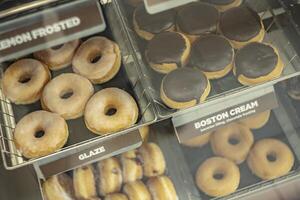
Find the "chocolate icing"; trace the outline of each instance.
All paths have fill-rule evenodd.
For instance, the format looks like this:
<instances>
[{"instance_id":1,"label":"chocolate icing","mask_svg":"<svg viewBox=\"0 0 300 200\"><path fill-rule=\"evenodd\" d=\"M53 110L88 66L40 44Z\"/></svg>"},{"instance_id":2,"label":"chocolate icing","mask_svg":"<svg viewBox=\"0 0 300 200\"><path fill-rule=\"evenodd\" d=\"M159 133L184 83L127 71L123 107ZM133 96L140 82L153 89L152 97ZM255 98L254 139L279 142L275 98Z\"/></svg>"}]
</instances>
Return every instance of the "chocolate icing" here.
<instances>
[{"instance_id":1,"label":"chocolate icing","mask_svg":"<svg viewBox=\"0 0 300 200\"><path fill-rule=\"evenodd\" d=\"M139 6L138 6L135 11L135 20L137 23L139 28L148 32L155 34L160 33L167 30L171 28L175 25L175 20L176 12L172 10L167 11L152 15L148 14L143 4Z\"/></svg>"},{"instance_id":2,"label":"chocolate icing","mask_svg":"<svg viewBox=\"0 0 300 200\"><path fill-rule=\"evenodd\" d=\"M232 3L236 0L202 0L202 2L210 3L216 5L227 5Z\"/></svg>"},{"instance_id":3,"label":"chocolate icing","mask_svg":"<svg viewBox=\"0 0 300 200\"><path fill-rule=\"evenodd\" d=\"M239 50L236 55L235 61L236 71L237 75L243 75L250 78L256 78L267 75L273 71L278 63L278 56L275 52L273 48L271 46L260 43L254 42L256 43L251 43Z\"/></svg>"},{"instance_id":4,"label":"chocolate icing","mask_svg":"<svg viewBox=\"0 0 300 200\"><path fill-rule=\"evenodd\" d=\"M218 10L214 7L207 4L197 3L191 3L179 10L177 16L177 23L180 30L185 33L192 35L198 35L203 34L212 33L216 32L219 18L219 14Z\"/></svg>"},{"instance_id":5,"label":"chocolate icing","mask_svg":"<svg viewBox=\"0 0 300 200\"><path fill-rule=\"evenodd\" d=\"M186 43L186 42L181 34L174 32L165 32L163 33L157 34L153 39L149 41L148 46L146 52L147 57L149 62L157 64L174 63L178 64L179 67L181 65L181 61L182 55L186 49L187 48Z\"/></svg>"},{"instance_id":6,"label":"chocolate icing","mask_svg":"<svg viewBox=\"0 0 300 200\"><path fill-rule=\"evenodd\" d=\"M249 7L241 6L242 7L238 7L232 8L224 12L221 16L220 25L220 29L223 34L228 38L232 40L244 42L249 40L257 36L260 32L262 28L260 16L254 11L250 8Z\"/></svg>"},{"instance_id":7,"label":"chocolate icing","mask_svg":"<svg viewBox=\"0 0 300 200\"><path fill-rule=\"evenodd\" d=\"M191 63L193 67L197 67L202 70L206 72L213 72L222 70L232 62L233 57L234 53L233 49L228 40L220 36L215 35L211 35L206 37L197 39L193 44L192 48L191 59Z\"/></svg>"},{"instance_id":8,"label":"chocolate icing","mask_svg":"<svg viewBox=\"0 0 300 200\"><path fill-rule=\"evenodd\" d=\"M208 81L206 77L200 70L192 68L178 68L165 76L162 83L162 88L166 96L170 99L177 102L186 102L194 100L196 100L198 104L201 96L202 96L206 89L208 85Z\"/></svg>"}]
</instances>

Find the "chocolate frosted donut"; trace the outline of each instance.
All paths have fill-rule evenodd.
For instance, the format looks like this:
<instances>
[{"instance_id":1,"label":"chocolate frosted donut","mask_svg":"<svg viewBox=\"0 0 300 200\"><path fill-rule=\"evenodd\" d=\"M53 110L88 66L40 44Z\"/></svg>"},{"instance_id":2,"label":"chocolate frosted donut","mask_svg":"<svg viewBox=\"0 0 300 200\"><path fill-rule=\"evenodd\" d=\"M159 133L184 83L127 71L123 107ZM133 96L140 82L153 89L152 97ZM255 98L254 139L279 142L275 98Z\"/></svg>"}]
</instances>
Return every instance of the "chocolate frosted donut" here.
<instances>
[{"instance_id":1,"label":"chocolate frosted donut","mask_svg":"<svg viewBox=\"0 0 300 200\"><path fill-rule=\"evenodd\" d=\"M196 67L203 71L208 78L211 79L221 78L227 74L232 70L234 57L234 50L228 40L221 36L214 35L210 35L202 38L198 38L193 44L191 54L191 63L193 67Z\"/></svg>"},{"instance_id":2,"label":"chocolate frosted donut","mask_svg":"<svg viewBox=\"0 0 300 200\"><path fill-rule=\"evenodd\" d=\"M152 40L149 41L145 54L150 66L156 71L162 73L168 73L176 68L185 66L188 61L189 56L191 47L188 38L182 34L177 32L166 32L155 35Z\"/></svg>"},{"instance_id":3,"label":"chocolate frosted donut","mask_svg":"<svg viewBox=\"0 0 300 200\"><path fill-rule=\"evenodd\" d=\"M240 83L244 85L250 85L257 84L268 81L272 80L279 77L283 70L283 64L279 56L277 49L268 44L261 43L255 42L256 43L251 43L247 45L238 51L236 55L234 67L234 73L237 77Z\"/></svg>"},{"instance_id":4,"label":"chocolate frosted donut","mask_svg":"<svg viewBox=\"0 0 300 200\"><path fill-rule=\"evenodd\" d=\"M231 8L239 6L242 2L242 0L202 0L202 2L204 2L214 5L219 11L223 12Z\"/></svg>"},{"instance_id":5,"label":"chocolate frosted donut","mask_svg":"<svg viewBox=\"0 0 300 200\"><path fill-rule=\"evenodd\" d=\"M263 24L261 19L259 15L249 7L242 6L234 8L228 10L221 15L220 23L219 27L220 31L225 37L229 39L233 46L233 47L237 49L242 47L248 43L253 42L260 42L263 40L265 33Z\"/></svg>"},{"instance_id":6,"label":"chocolate frosted donut","mask_svg":"<svg viewBox=\"0 0 300 200\"><path fill-rule=\"evenodd\" d=\"M176 109L181 109L191 107L199 103L204 101L208 95L210 91L210 84L207 78L204 73L202 73L199 69L187 68L180 68L173 71L164 77L161 87L161 99L168 107Z\"/></svg>"},{"instance_id":7,"label":"chocolate frosted donut","mask_svg":"<svg viewBox=\"0 0 300 200\"><path fill-rule=\"evenodd\" d=\"M216 33L218 24L219 17L219 13L217 9L213 6L207 4L199 3L191 3L179 10L177 14L177 26L178 30L179 30L188 36L191 41L194 41L197 36L210 33Z\"/></svg>"},{"instance_id":8,"label":"chocolate frosted donut","mask_svg":"<svg viewBox=\"0 0 300 200\"><path fill-rule=\"evenodd\" d=\"M175 28L175 20L176 12L173 10L171 10L152 15L147 12L143 4L142 4L136 8L134 12L134 18L133 20L134 24L134 28L138 35L143 38L147 40L149 40L153 38L155 34L156 34L167 31L173 31Z\"/></svg>"}]
</instances>

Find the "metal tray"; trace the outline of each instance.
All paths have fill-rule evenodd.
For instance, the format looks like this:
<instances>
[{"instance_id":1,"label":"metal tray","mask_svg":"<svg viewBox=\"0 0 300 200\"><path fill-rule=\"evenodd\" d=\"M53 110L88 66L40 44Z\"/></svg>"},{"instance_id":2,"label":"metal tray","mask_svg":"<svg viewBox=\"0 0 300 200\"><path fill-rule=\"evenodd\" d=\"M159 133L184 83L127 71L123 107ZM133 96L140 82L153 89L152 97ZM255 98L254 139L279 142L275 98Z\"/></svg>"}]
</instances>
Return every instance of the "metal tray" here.
<instances>
[{"instance_id":1,"label":"metal tray","mask_svg":"<svg viewBox=\"0 0 300 200\"><path fill-rule=\"evenodd\" d=\"M1 110L0 115L1 130L0 135L1 147L4 164L7 169L13 169L41 161L50 160L55 160L72 154L88 147L98 141L99 142L112 135L100 136L98 136L90 132L86 127L82 118L67 121L69 128L70 135L67 144L59 151L47 156L40 158L28 160L21 156L14 144L13 139L13 131L17 122L25 115L33 111L41 109L40 102L30 105L21 106L10 103L8 99L3 94L1 89L0 92L0 106ZM126 39L124 39L124 32L119 31L120 22L116 20L114 9L106 9L106 17L113 20L112 22L113 26L107 28L106 31L100 34L109 38L115 41L119 44L122 54L122 58L123 64L119 72L114 79L104 84L94 86L96 91L109 87L117 87L123 89L133 95L139 106L140 113L138 122L133 126L126 130L115 133L113 135L120 135L135 130L141 126L152 123L156 120L156 116L154 114L154 108L147 92L142 86L140 73L136 65L131 58L131 54L127 47ZM56 76L64 72L72 72L71 67L56 72L52 72L52 76ZM7 62L2 64L4 69L11 63Z\"/></svg>"},{"instance_id":2,"label":"metal tray","mask_svg":"<svg viewBox=\"0 0 300 200\"><path fill-rule=\"evenodd\" d=\"M285 65L284 71L281 77L275 80L259 85L260 87L266 87L272 85L281 80L300 74L300 59L297 52L300 52L297 46L297 41L299 44L299 40L295 30L291 24L285 10L273 1L263 0L264 1L254 0L246 0L245 3L247 4L259 13L265 26L266 32L265 42L267 42L278 48L281 56ZM149 67L144 57L144 53L147 42L139 37L135 32L133 28L133 13L134 9L126 4L122 1L116 1L112 3L120 12L132 45L136 54L135 58L142 69L145 88L149 91L154 102L159 118L166 118L181 114L198 109L199 105L193 107L185 110L176 110L166 107L160 99L160 87L163 75L156 72ZM245 92L250 88L259 86L241 86L231 72L230 74L221 79L211 81L212 85L212 90L206 102L227 96L244 91Z\"/></svg>"}]
</instances>

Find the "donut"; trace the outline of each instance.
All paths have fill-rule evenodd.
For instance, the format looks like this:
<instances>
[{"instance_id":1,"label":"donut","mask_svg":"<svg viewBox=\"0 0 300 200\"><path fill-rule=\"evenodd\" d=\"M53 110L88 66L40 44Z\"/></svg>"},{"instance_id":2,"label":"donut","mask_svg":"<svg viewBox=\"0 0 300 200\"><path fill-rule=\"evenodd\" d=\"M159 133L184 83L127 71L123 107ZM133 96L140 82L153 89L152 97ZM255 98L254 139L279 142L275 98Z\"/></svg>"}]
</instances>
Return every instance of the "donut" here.
<instances>
[{"instance_id":1,"label":"donut","mask_svg":"<svg viewBox=\"0 0 300 200\"><path fill-rule=\"evenodd\" d=\"M121 190L122 182L122 174L121 167L119 161L115 158L109 158L100 162L96 164L98 169L100 179L99 182L98 186L98 190L101 196L105 196L108 194L110 194L118 192Z\"/></svg>"},{"instance_id":2,"label":"donut","mask_svg":"<svg viewBox=\"0 0 300 200\"><path fill-rule=\"evenodd\" d=\"M165 33L156 34L149 42L146 49L145 55L148 62L151 68L160 73L166 74L176 69L184 66L187 64L190 53L191 48L191 44L186 36L180 33L176 32L163 32Z\"/></svg>"},{"instance_id":3,"label":"donut","mask_svg":"<svg viewBox=\"0 0 300 200\"><path fill-rule=\"evenodd\" d=\"M193 42L197 37L212 33L216 33L217 31L219 19L219 13L218 11L215 7L208 4L204 4L199 2L194 2L196 3L191 3L184 6L177 12L177 16L176 20L177 24L177 30L187 35L191 42Z\"/></svg>"},{"instance_id":4,"label":"donut","mask_svg":"<svg viewBox=\"0 0 300 200\"><path fill-rule=\"evenodd\" d=\"M52 177L48 179L42 184L42 188L45 199L50 200L70 200L75 199L73 185L72 180L68 175L64 174L61 174L53 176Z\"/></svg>"},{"instance_id":5,"label":"donut","mask_svg":"<svg viewBox=\"0 0 300 200\"><path fill-rule=\"evenodd\" d=\"M244 6L238 6L240 7L235 7L228 10L222 13L220 20L219 26L219 30L231 43L234 48L238 49L244 46L249 43L254 42L260 42L264 39L265 33L264 27L261 19L259 15L255 11L248 7Z\"/></svg>"},{"instance_id":6,"label":"donut","mask_svg":"<svg viewBox=\"0 0 300 200\"><path fill-rule=\"evenodd\" d=\"M36 52L33 54L35 58L46 64L50 70L58 70L66 67L70 65L71 63L77 48L79 46L80 42L79 40L76 40L60 45L47 49Z\"/></svg>"},{"instance_id":7,"label":"donut","mask_svg":"<svg viewBox=\"0 0 300 200\"><path fill-rule=\"evenodd\" d=\"M269 109L268 111L267 111L253 115L247 118L240 120L239 123L243 124L251 129L259 129L266 125L269 120L269 119L271 112Z\"/></svg>"},{"instance_id":8,"label":"donut","mask_svg":"<svg viewBox=\"0 0 300 200\"><path fill-rule=\"evenodd\" d=\"M288 94L292 99L296 100L300 100L300 76L296 76L298 77L294 77L287 80L287 84L286 85Z\"/></svg>"},{"instance_id":9,"label":"donut","mask_svg":"<svg viewBox=\"0 0 300 200\"><path fill-rule=\"evenodd\" d=\"M137 180L139 180L143 178L143 171L142 162L137 150L131 150L121 155L121 161L123 178L123 182L125 183L129 182L133 182Z\"/></svg>"},{"instance_id":10,"label":"donut","mask_svg":"<svg viewBox=\"0 0 300 200\"><path fill-rule=\"evenodd\" d=\"M164 174L164 173L166 169L166 164L164 156L160 148L157 144L153 143L145 143L147 144L143 144L138 150L139 154L140 154L143 167L144 176L149 177L153 177L158 176Z\"/></svg>"},{"instance_id":11,"label":"donut","mask_svg":"<svg viewBox=\"0 0 300 200\"><path fill-rule=\"evenodd\" d=\"M111 80L118 72L120 68L121 64L121 55L119 47L116 43L110 40L105 37L98 36L89 39L82 44L80 46L76 52L72 61L73 67L74 72L87 78L94 84L99 84L107 82Z\"/></svg>"},{"instance_id":12,"label":"donut","mask_svg":"<svg viewBox=\"0 0 300 200\"><path fill-rule=\"evenodd\" d=\"M127 196L125 194L119 193L114 193L116 194L111 194L106 196L104 200L128 200Z\"/></svg>"},{"instance_id":13,"label":"donut","mask_svg":"<svg viewBox=\"0 0 300 200\"><path fill-rule=\"evenodd\" d=\"M247 162L248 166L252 172L254 174L260 178L264 180L269 180L277 178L286 174L291 170L294 164L294 156L290 148L284 143L279 140L275 139L263 139L257 142L256 142L254 146L251 150L248 157Z\"/></svg>"},{"instance_id":14,"label":"donut","mask_svg":"<svg viewBox=\"0 0 300 200\"><path fill-rule=\"evenodd\" d=\"M166 176L157 176L159 177L154 177L150 178L147 182L147 185L152 196L152 199L155 200L177 200L179 199L176 192L175 188L171 179Z\"/></svg>"},{"instance_id":15,"label":"donut","mask_svg":"<svg viewBox=\"0 0 300 200\"><path fill-rule=\"evenodd\" d=\"M221 78L228 74L232 70L234 62L234 50L228 40L221 36L215 35L209 35L197 39L192 45L191 55L190 62L192 66L200 69L206 75L208 79L216 79Z\"/></svg>"},{"instance_id":16,"label":"donut","mask_svg":"<svg viewBox=\"0 0 300 200\"><path fill-rule=\"evenodd\" d=\"M242 0L202 0L202 2L208 3L214 6L221 12L223 12L231 8L240 6L242 2Z\"/></svg>"},{"instance_id":17,"label":"donut","mask_svg":"<svg viewBox=\"0 0 300 200\"><path fill-rule=\"evenodd\" d=\"M190 68L180 68L171 72L164 77L161 84L160 93L161 98L164 104L171 108L176 109L182 109L191 107L196 105L196 104L204 102L210 92L211 87L209 81L203 72L198 69Z\"/></svg>"},{"instance_id":18,"label":"donut","mask_svg":"<svg viewBox=\"0 0 300 200\"><path fill-rule=\"evenodd\" d=\"M44 87L51 78L50 73L48 69L44 64L39 61L32 59L22 59L15 62L11 65L8 68L4 73L2 80L2 89L5 96L11 101L16 104L30 104L35 102L39 100L41 96L42 91Z\"/></svg>"},{"instance_id":19,"label":"donut","mask_svg":"<svg viewBox=\"0 0 300 200\"><path fill-rule=\"evenodd\" d=\"M69 135L68 131L68 127L66 121L61 117L57 114L44 111L36 111L26 115L18 122L14 131L14 140L17 147L24 157L29 158L36 158L48 155L60 149L64 146L67 141Z\"/></svg>"},{"instance_id":20,"label":"donut","mask_svg":"<svg viewBox=\"0 0 300 200\"><path fill-rule=\"evenodd\" d=\"M238 166L231 161L225 158L217 157L213 157L206 160L201 164L196 173L196 182L197 186L201 191L210 196L215 197L220 197L225 196L231 194L235 192L239 186L240 180L240 172Z\"/></svg>"},{"instance_id":21,"label":"donut","mask_svg":"<svg viewBox=\"0 0 300 200\"><path fill-rule=\"evenodd\" d=\"M89 199L97 196L96 183L95 175L94 174L94 170L92 165L88 165L80 168L75 169L73 172L73 183L75 192L75 196L79 199Z\"/></svg>"},{"instance_id":22,"label":"donut","mask_svg":"<svg viewBox=\"0 0 300 200\"><path fill-rule=\"evenodd\" d=\"M93 86L89 80L83 77L73 73L65 73L56 77L49 82L45 87L42 94L41 102L43 109L56 113L62 116L66 120L78 118L82 116L87 102L94 92Z\"/></svg>"},{"instance_id":23,"label":"donut","mask_svg":"<svg viewBox=\"0 0 300 200\"><path fill-rule=\"evenodd\" d=\"M142 38L146 40L151 40L154 36L156 34L161 33L167 31L174 31L175 29L175 25L176 11L172 10L161 12L157 14L149 14L146 10L144 4L140 4L135 10L133 16L133 21L134 29L138 35Z\"/></svg>"},{"instance_id":24,"label":"donut","mask_svg":"<svg viewBox=\"0 0 300 200\"><path fill-rule=\"evenodd\" d=\"M143 141L143 142L147 141L147 140L149 136L150 130L149 126L142 126L142 127L138 129Z\"/></svg>"},{"instance_id":25,"label":"donut","mask_svg":"<svg viewBox=\"0 0 300 200\"><path fill-rule=\"evenodd\" d=\"M93 133L101 135L116 132L125 129L135 124L138 118L139 111L136 103L133 97L126 92L120 89L116 88L106 88L96 93L88 102L85 109L84 113L84 117L85 123L88 129L92 131Z\"/></svg>"},{"instance_id":26,"label":"donut","mask_svg":"<svg viewBox=\"0 0 300 200\"><path fill-rule=\"evenodd\" d=\"M212 133L210 132L208 133L204 133L196 137L194 137L184 142L181 143L185 146L192 147L201 147L205 145L210 141L211 135Z\"/></svg>"},{"instance_id":27,"label":"donut","mask_svg":"<svg viewBox=\"0 0 300 200\"><path fill-rule=\"evenodd\" d=\"M281 75L283 71L284 65L280 57L277 49L270 45L262 43L255 42L247 45L240 49L236 54L234 66L233 71L239 82L244 85L251 85L258 84L272 80L277 78Z\"/></svg>"},{"instance_id":28,"label":"donut","mask_svg":"<svg viewBox=\"0 0 300 200\"><path fill-rule=\"evenodd\" d=\"M254 142L254 138L252 133L249 128L243 125L236 123L232 123L228 125L218 129L212 134L210 142L211 144L212 149L215 155L219 156L224 157L231 160L237 164L240 164L245 161L246 158Z\"/></svg>"},{"instance_id":29,"label":"donut","mask_svg":"<svg viewBox=\"0 0 300 200\"><path fill-rule=\"evenodd\" d=\"M145 185L142 181L134 181L136 182L131 182L124 185L123 190L123 191L127 196L129 200L152 200L151 195L149 191Z\"/></svg>"}]
</instances>

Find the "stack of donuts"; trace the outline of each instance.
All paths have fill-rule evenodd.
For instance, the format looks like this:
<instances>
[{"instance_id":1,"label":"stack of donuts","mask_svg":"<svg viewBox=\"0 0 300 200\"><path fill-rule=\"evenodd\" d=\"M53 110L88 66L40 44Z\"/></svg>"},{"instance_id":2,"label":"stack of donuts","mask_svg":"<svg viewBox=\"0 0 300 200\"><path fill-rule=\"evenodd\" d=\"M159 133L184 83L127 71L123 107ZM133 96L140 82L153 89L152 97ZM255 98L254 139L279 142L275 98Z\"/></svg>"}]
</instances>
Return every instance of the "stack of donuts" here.
<instances>
[{"instance_id":1,"label":"stack of donuts","mask_svg":"<svg viewBox=\"0 0 300 200\"><path fill-rule=\"evenodd\" d=\"M246 161L248 167L253 174L263 180L271 180L287 174L292 168L294 164L294 155L288 145L278 139L270 138L266 138L255 141L251 130L262 128L268 121L271 111L266 111L242 120L237 123L232 123L216 130L214 133L206 133L183 144L189 147L201 147L205 145L209 142L214 155L214 157L209 158L202 163L197 170L195 180L199 189L206 194L213 197L222 197L234 193L239 187L241 176L238 164L239 165Z\"/></svg>"},{"instance_id":2,"label":"stack of donuts","mask_svg":"<svg viewBox=\"0 0 300 200\"><path fill-rule=\"evenodd\" d=\"M133 16L133 25L137 35L146 41L145 58L151 68L157 72L165 75L161 83L160 96L165 105L174 109L182 109L190 107L202 102L206 99L210 92L210 80L219 79L232 72L239 82L243 85L251 85L258 84L278 78L282 73L284 66L277 49L270 44L262 43L265 35L265 31L264 26L260 17L254 10L246 5L242 4L242 0L228 0L224 1L208 0L204 0L200 2L191 3L176 9L166 11L152 15L148 14L143 4L131 3L136 6Z\"/></svg>"},{"instance_id":3,"label":"stack of donuts","mask_svg":"<svg viewBox=\"0 0 300 200\"><path fill-rule=\"evenodd\" d=\"M154 143L145 143L141 148L124 153L117 157L113 157L99 162L93 165L90 165L76 169L72 172L71 176L64 174L53 176L43 183L43 191L47 199L48 200L67 200L76 199L85 200L100 199L100 197L105 200L177 200L178 198L173 184L170 178L165 175L166 165L164 156L159 146Z\"/></svg>"},{"instance_id":4,"label":"stack of donuts","mask_svg":"<svg viewBox=\"0 0 300 200\"><path fill-rule=\"evenodd\" d=\"M1 83L4 94L12 103L19 105L25 105L34 103L40 100L42 109L28 114L21 119L17 124L14 131L14 140L17 147L25 158L36 158L50 154L62 148L66 143L69 135L66 120L70 120L83 117L87 128L92 132L99 135L110 134L127 128L136 123L138 117L139 111L137 104L134 98L124 90L117 88L105 88L95 93L93 84L102 84L111 80L118 72L121 66L121 55L120 50L117 44L105 37L99 36L88 39L82 43L78 40L37 52L33 54L33 58L26 58L18 60L10 65L5 72ZM74 73L59 73L59 70L66 68L71 65ZM59 75L51 79L51 71L58 71Z\"/></svg>"}]
</instances>

